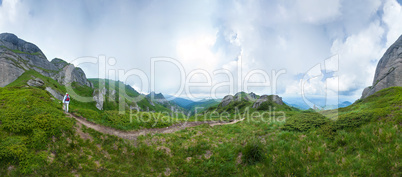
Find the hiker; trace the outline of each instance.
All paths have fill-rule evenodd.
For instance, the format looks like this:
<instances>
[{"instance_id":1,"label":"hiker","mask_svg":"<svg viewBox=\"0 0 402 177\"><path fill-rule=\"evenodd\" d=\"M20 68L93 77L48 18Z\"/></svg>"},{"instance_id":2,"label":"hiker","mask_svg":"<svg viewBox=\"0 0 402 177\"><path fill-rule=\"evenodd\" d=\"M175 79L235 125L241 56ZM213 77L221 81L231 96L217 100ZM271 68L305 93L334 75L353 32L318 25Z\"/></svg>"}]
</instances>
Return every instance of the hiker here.
<instances>
[{"instance_id":1,"label":"hiker","mask_svg":"<svg viewBox=\"0 0 402 177\"><path fill-rule=\"evenodd\" d=\"M66 110L64 111L68 113L68 106L70 101L70 97L68 93L67 92L63 99L63 109Z\"/></svg>"}]
</instances>

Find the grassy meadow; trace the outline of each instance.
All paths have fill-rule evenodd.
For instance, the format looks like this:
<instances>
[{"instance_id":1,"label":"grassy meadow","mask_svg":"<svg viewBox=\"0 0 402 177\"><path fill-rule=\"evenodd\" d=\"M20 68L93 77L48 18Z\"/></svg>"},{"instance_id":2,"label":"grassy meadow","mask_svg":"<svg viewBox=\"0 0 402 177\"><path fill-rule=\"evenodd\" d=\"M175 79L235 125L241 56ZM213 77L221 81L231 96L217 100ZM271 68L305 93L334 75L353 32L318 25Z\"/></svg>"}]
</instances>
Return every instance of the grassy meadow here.
<instances>
[{"instance_id":1,"label":"grassy meadow","mask_svg":"<svg viewBox=\"0 0 402 177\"><path fill-rule=\"evenodd\" d=\"M385 89L363 100L358 101L349 107L317 113L313 111L302 111L286 106L280 107L274 104L266 105L276 107L275 111L265 115L251 114L245 117L247 110L251 113L267 111L248 108L251 103L245 102L234 103L223 110L217 106L207 109L211 112L189 118L194 121L214 111L220 113L229 111L228 121L236 115L234 111L238 110L244 120L235 124L229 125L210 126L206 124L185 129L174 133L140 136L135 140L126 140L100 133L79 124L64 114L60 103L41 87L29 87L24 84L33 75L44 80L46 86L50 86L61 93L65 92L65 88L53 80L40 76L32 72L22 76L11 85L0 89L0 176L18 176L22 175L43 176L179 176L402 176L402 139L401 135L402 117L402 87L394 87ZM145 128L166 127L178 122L185 121L185 118L176 118L160 113L154 113L156 117L150 116L147 122L130 120L130 111L119 115L117 110L108 110L100 111L95 108L93 103L71 103L71 109L73 113L96 123L122 130L136 130ZM93 89L72 84L78 94L85 95L92 94ZM285 118L277 119L270 117L279 112L283 113Z\"/></svg>"}]
</instances>

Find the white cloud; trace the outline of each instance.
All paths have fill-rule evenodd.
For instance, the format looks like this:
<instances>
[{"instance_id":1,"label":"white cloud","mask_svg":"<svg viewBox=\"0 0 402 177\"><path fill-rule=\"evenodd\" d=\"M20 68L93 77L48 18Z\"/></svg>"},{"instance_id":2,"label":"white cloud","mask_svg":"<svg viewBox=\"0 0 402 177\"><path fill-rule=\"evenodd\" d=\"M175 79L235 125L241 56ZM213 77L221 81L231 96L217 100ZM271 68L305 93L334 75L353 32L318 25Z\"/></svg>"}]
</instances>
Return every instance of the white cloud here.
<instances>
[{"instance_id":1,"label":"white cloud","mask_svg":"<svg viewBox=\"0 0 402 177\"><path fill-rule=\"evenodd\" d=\"M385 51L399 36L402 31L402 14L401 5L394 0L356 0L352 1L336 0L323 1L319 0L299 0L295 2L277 0L271 1L157 1L106 1L99 3L92 1L34 1L4 0L0 8L0 31L13 33L26 40L37 44L49 58L59 57L70 61L78 57L103 55L116 58L116 65L111 69L139 69L150 76L150 57L167 57L176 59L182 63L187 75L192 69L201 68L211 73L217 69L226 69L232 72L235 81L237 81L238 59L242 59L242 78L249 72L257 69L264 70L271 76L271 71L286 70L286 74L279 75L277 91L281 94L293 94L300 93L300 77L315 65L321 64L329 57L339 53L338 87L342 94L352 94L354 99L358 98L363 88L371 84L377 62ZM172 93L177 89L179 71L174 70L174 66L159 64L157 70L157 92ZM315 93L320 94L324 82L317 78L305 86L311 94ZM89 67L83 67L89 77L96 77L98 72ZM328 79L328 88L335 91L337 83L335 79ZM259 94L270 94L270 89L262 88L253 91ZM196 89L193 94L208 95L204 89ZM141 85L133 78L130 84L138 89ZM213 84L226 80L213 76ZM220 93L228 93L223 88ZM257 82L262 79L256 77Z\"/></svg>"},{"instance_id":2,"label":"white cloud","mask_svg":"<svg viewBox=\"0 0 402 177\"><path fill-rule=\"evenodd\" d=\"M379 21L373 21L368 27L357 34L352 35L348 37L343 41L340 39L336 39L333 44L331 48L331 53L339 55L340 60L339 81L342 86L342 91L352 90L360 88L359 90L371 84L375 72L372 68L376 66L377 62L384 52L384 46L382 41L382 37L384 34L384 30Z\"/></svg>"},{"instance_id":3,"label":"white cloud","mask_svg":"<svg viewBox=\"0 0 402 177\"><path fill-rule=\"evenodd\" d=\"M402 6L395 0L387 0L385 4L384 3L383 12L384 10L383 20L387 26L388 30L387 37L387 41L386 46L390 46L393 42L397 40L401 34L402 30L402 22L401 24L402 16Z\"/></svg>"},{"instance_id":4,"label":"white cloud","mask_svg":"<svg viewBox=\"0 0 402 177\"><path fill-rule=\"evenodd\" d=\"M298 16L304 21L310 23L317 23L326 22L332 20L333 20L340 15L340 0L328 0L324 1L320 0L298 0L296 3L296 9L298 12Z\"/></svg>"}]
</instances>

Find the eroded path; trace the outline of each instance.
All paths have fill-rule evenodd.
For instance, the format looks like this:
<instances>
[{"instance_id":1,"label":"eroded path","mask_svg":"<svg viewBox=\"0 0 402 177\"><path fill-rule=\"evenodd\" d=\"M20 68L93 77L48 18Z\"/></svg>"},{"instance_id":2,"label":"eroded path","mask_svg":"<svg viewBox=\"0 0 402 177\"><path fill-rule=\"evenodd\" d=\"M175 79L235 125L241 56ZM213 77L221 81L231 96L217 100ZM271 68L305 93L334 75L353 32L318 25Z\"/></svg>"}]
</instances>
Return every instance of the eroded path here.
<instances>
[{"instance_id":1,"label":"eroded path","mask_svg":"<svg viewBox=\"0 0 402 177\"><path fill-rule=\"evenodd\" d=\"M118 137L126 139L133 140L137 139L138 136L149 134L162 133L171 133L184 129L188 127L192 127L197 126L203 124L208 124L211 126L233 124L244 120L244 117L243 119L235 120L230 122L210 121L188 122L181 123L172 125L172 126L164 128L160 128L144 129L132 131L124 131L101 125L88 121L84 118L76 116L70 113L67 113L68 116L77 120L78 123L84 125L89 128L94 129L94 130L105 134L114 135Z\"/></svg>"}]
</instances>

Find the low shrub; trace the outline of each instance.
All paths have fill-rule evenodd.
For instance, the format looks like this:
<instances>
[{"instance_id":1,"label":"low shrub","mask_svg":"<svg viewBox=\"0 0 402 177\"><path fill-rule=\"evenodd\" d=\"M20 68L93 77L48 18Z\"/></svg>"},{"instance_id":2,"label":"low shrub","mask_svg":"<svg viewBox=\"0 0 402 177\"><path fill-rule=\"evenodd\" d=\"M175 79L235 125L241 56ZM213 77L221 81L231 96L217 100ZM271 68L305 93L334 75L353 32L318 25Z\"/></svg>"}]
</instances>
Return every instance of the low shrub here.
<instances>
[{"instance_id":1,"label":"low shrub","mask_svg":"<svg viewBox=\"0 0 402 177\"><path fill-rule=\"evenodd\" d=\"M327 123L329 123L330 120L324 116L318 113L300 113L292 116L287 119L285 125L284 123L283 128L284 130L293 131L299 131L304 132L314 128L317 128Z\"/></svg>"},{"instance_id":2,"label":"low shrub","mask_svg":"<svg viewBox=\"0 0 402 177\"><path fill-rule=\"evenodd\" d=\"M243 156L242 157L243 163L250 165L252 165L263 160L264 158L264 149L262 143L259 141L254 139L245 145L245 146L242 152Z\"/></svg>"}]
</instances>

